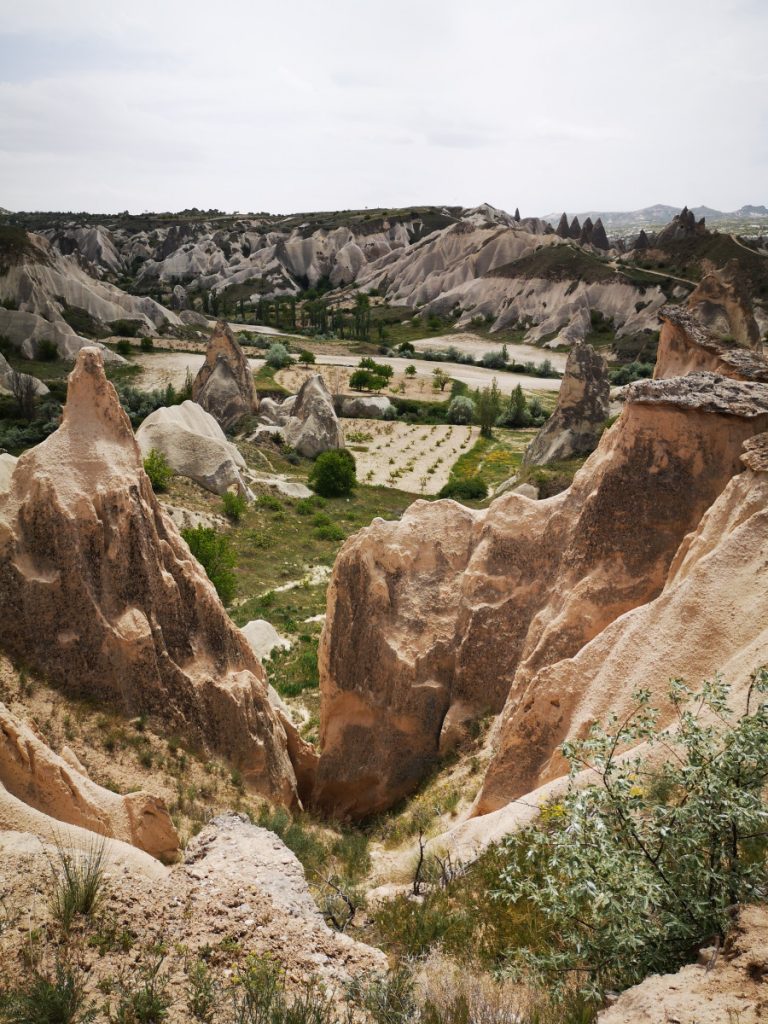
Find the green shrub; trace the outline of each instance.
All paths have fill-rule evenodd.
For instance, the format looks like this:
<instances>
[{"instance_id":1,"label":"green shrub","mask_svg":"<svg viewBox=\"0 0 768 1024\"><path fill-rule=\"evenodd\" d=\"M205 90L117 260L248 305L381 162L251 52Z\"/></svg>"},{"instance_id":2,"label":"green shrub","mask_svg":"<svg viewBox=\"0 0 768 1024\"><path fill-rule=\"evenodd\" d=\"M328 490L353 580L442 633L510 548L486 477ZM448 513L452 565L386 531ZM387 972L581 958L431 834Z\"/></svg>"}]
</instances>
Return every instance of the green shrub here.
<instances>
[{"instance_id":1,"label":"green shrub","mask_svg":"<svg viewBox=\"0 0 768 1024\"><path fill-rule=\"evenodd\" d=\"M248 504L247 500L242 494L231 491L226 491L222 496L223 509L226 516L231 520L236 523L241 520L247 509Z\"/></svg>"},{"instance_id":2,"label":"green shrub","mask_svg":"<svg viewBox=\"0 0 768 1024\"><path fill-rule=\"evenodd\" d=\"M58 349L55 342L49 339L41 339L36 346L36 355L38 360L48 362L56 361L59 357Z\"/></svg>"},{"instance_id":3,"label":"green shrub","mask_svg":"<svg viewBox=\"0 0 768 1024\"><path fill-rule=\"evenodd\" d=\"M6 1024L86 1024L96 1018L96 1010L86 1008L84 988L81 979L72 967L57 962L53 979L36 970L23 986L4 993L0 989L0 1019Z\"/></svg>"},{"instance_id":4,"label":"green shrub","mask_svg":"<svg viewBox=\"0 0 768 1024\"><path fill-rule=\"evenodd\" d=\"M459 395L453 398L449 404L446 418L449 423L456 424L471 424L475 414L475 403L468 397Z\"/></svg>"},{"instance_id":5,"label":"green shrub","mask_svg":"<svg viewBox=\"0 0 768 1024\"><path fill-rule=\"evenodd\" d=\"M355 458L347 448L329 450L320 454L312 467L308 480L309 485L320 495L327 498L349 495L357 484Z\"/></svg>"},{"instance_id":6,"label":"green shrub","mask_svg":"<svg viewBox=\"0 0 768 1024\"><path fill-rule=\"evenodd\" d=\"M143 462L144 469L151 482L154 491L159 493L167 491L170 481L173 476L173 471L169 465L164 455L158 450L153 448L148 453Z\"/></svg>"},{"instance_id":7,"label":"green shrub","mask_svg":"<svg viewBox=\"0 0 768 1024\"><path fill-rule=\"evenodd\" d=\"M387 385L388 378L372 371L367 369L356 369L350 376L349 383L350 389L361 391L380 391Z\"/></svg>"},{"instance_id":8,"label":"green shrub","mask_svg":"<svg viewBox=\"0 0 768 1024\"><path fill-rule=\"evenodd\" d=\"M193 556L199 561L215 588L223 604L229 604L235 595L237 587L236 575L233 571L236 563L236 555L229 538L212 528L201 525L182 530L182 535L187 543Z\"/></svg>"},{"instance_id":9,"label":"green shrub","mask_svg":"<svg viewBox=\"0 0 768 1024\"><path fill-rule=\"evenodd\" d=\"M141 351L145 352L149 352L153 351L154 347L154 342L152 337L146 336L141 338L140 345Z\"/></svg>"},{"instance_id":10,"label":"green shrub","mask_svg":"<svg viewBox=\"0 0 768 1024\"><path fill-rule=\"evenodd\" d=\"M121 979L120 986L120 995L111 1024L160 1024L168 1018L168 1010L172 1002L165 977L159 973L164 957L158 956L154 962L141 967L137 976L129 980Z\"/></svg>"},{"instance_id":11,"label":"green shrub","mask_svg":"<svg viewBox=\"0 0 768 1024\"><path fill-rule=\"evenodd\" d=\"M126 338L122 338L117 341L115 348L117 352L122 356L128 356L131 354L132 348L130 341Z\"/></svg>"},{"instance_id":12,"label":"green shrub","mask_svg":"<svg viewBox=\"0 0 768 1024\"><path fill-rule=\"evenodd\" d=\"M275 369L280 369L292 364L293 360L285 345L279 342L275 342L271 344L266 356L266 365Z\"/></svg>"},{"instance_id":13,"label":"green shrub","mask_svg":"<svg viewBox=\"0 0 768 1024\"><path fill-rule=\"evenodd\" d=\"M448 481L440 491L438 497L443 498L452 498L458 500L480 500L486 497L488 489L485 481L480 476L472 476L460 479L453 478Z\"/></svg>"},{"instance_id":14,"label":"green shrub","mask_svg":"<svg viewBox=\"0 0 768 1024\"><path fill-rule=\"evenodd\" d=\"M114 335L122 335L126 337L136 337L142 325L142 321L126 319L119 319L111 322L110 327Z\"/></svg>"},{"instance_id":15,"label":"green shrub","mask_svg":"<svg viewBox=\"0 0 768 1024\"><path fill-rule=\"evenodd\" d=\"M97 909L103 898L105 861L105 844L103 840L97 840L84 851L69 851L57 845L56 862L51 864L53 887L50 899L50 908L54 919L67 932L76 916L88 917Z\"/></svg>"},{"instance_id":16,"label":"green shrub","mask_svg":"<svg viewBox=\"0 0 768 1024\"><path fill-rule=\"evenodd\" d=\"M558 991L566 977L581 977L583 993L599 998L605 990L635 984L649 974L678 970L705 941L722 941L732 924L736 905L765 898L767 882L765 781L768 776L768 669L755 672L743 715L731 711L728 686L718 676L695 695L681 680L671 681L668 699L674 713L675 729L661 731L649 691L636 692L634 709L621 721L612 715L605 728L596 724L586 739L565 744L562 749L570 764L572 780L564 797L546 813L541 824L505 841L509 859L495 895L509 906L533 904L551 931L547 945L519 944L509 950L510 965ZM656 760L643 753L618 758L616 752L638 745L661 748ZM600 781L579 787L574 776L586 767ZM527 849L523 860L519 855L521 842Z\"/></svg>"},{"instance_id":17,"label":"green shrub","mask_svg":"<svg viewBox=\"0 0 768 1024\"><path fill-rule=\"evenodd\" d=\"M315 354L308 350L301 350L298 356L298 362L307 367L316 363L316 359Z\"/></svg>"},{"instance_id":18,"label":"green shrub","mask_svg":"<svg viewBox=\"0 0 768 1024\"><path fill-rule=\"evenodd\" d=\"M316 527L314 531L314 536L318 539L328 541L342 541L345 537L345 532L336 522L329 522Z\"/></svg>"},{"instance_id":19,"label":"green shrub","mask_svg":"<svg viewBox=\"0 0 768 1024\"><path fill-rule=\"evenodd\" d=\"M325 507L326 503L324 499L318 495L313 495L312 497L301 499L297 502L295 509L298 514L304 516L309 515L317 510Z\"/></svg>"}]
</instances>

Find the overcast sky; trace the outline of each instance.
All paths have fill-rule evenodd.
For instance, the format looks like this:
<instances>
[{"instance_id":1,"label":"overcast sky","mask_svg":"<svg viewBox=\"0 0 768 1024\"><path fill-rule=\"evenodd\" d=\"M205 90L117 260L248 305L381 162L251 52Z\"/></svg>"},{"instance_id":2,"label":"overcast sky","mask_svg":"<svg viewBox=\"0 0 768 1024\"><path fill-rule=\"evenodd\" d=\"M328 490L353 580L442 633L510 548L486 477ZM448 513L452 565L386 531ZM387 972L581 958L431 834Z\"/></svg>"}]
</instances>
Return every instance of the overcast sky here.
<instances>
[{"instance_id":1,"label":"overcast sky","mask_svg":"<svg viewBox=\"0 0 768 1024\"><path fill-rule=\"evenodd\" d=\"M659 202L733 209L745 203L768 203L768 1L764 0L531 0L206 0L0 0L0 205L15 210L177 210L187 207L280 212L436 203L472 206L484 201L529 215L559 210L628 210Z\"/></svg>"}]
</instances>

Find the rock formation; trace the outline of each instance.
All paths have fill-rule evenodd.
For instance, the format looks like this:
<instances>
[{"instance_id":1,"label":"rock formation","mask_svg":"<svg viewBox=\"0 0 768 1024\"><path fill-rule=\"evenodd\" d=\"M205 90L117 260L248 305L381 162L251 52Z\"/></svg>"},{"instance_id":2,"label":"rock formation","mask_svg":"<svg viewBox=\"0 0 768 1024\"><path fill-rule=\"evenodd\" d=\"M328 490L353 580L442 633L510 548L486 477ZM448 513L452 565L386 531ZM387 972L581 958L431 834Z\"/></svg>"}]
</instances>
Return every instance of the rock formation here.
<instances>
[{"instance_id":1,"label":"rock formation","mask_svg":"<svg viewBox=\"0 0 768 1024\"><path fill-rule=\"evenodd\" d=\"M587 216L582 226L579 238L580 244L591 244L593 230L594 226L591 218Z\"/></svg>"},{"instance_id":2,"label":"rock formation","mask_svg":"<svg viewBox=\"0 0 768 1024\"><path fill-rule=\"evenodd\" d=\"M555 410L525 451L522 465L544 465L551 462L564 460L594 451L609 415L610 389L606 359L589 345L577 343L569 354Z\"/></svg>"},{"instance_id":3,"label":"rock formation","mask_svg":"<svg viewBox=\"0 0 768 1024\"><path fill-rule=\"evenodd\" d=\"M167 863L175 861L180 854L179 840L168 813L161 801L144 792L134 792L124 796L118 795L96 784L49 748L44 741L0 703L0 788L28 806L58 821L88 829L101 835L124 841Z\"/></svg>"},{"instance_id":4,"label":"rock formation","mask_svg":"<svg viewBox=\"0 0 768 1024\"><path fill-rule=\"evenodd\" d=\"M452 502L414 503L398 523L375 522L346 541L337 559L328 595L328 616L320 647L322 750L314 799L335 813L361 816L387 808L414 788L434 763L439 751L469 718L500 710L510 693L521 694L538 671L571 657L621 615L655 598L663 588L675 551L739 469L742 442L768 428L768 394L763 386L701 373L683 379L639 382L629 387L624 410L566 492L538 503L516 494L504 494L483 511L473 511ZM551 751L558 737L543 718L536 720L541 731L525 738L532 748Z\"/></svg>"},{"instance_id":5,"label":"rock formation","mask_svg":"<svg viewBox=\"0 0 768 1024\"><path fill-rule=\"evenodd\" d=\"M569 236L571 239L578 240L580 239L582 231L581 225L577 216L575 216L571 224L569 231Z\"/></svg>"},{"instance_id":6,"label":"rock formation","mask_svg":"<svg viewBox=\"0 0 768 1024\"><path fill-rule=\"evenodd\" d=\"M566 768L558 748L566 738L583 735L593 721L605 721L610 714L626 715L635 690L648 689L663 713L661 725L668 724L672 711L666 699L669 678L684 677L693 687L720 671L733 687L734 704L741 706L752 671L768 661L768 595L761 576L768 557L768 433L746 440L742 461L747 468L736 475L702 518L696 530L682 540L659 596L611 623L575 655L524 677L512 689L498 727L496 752L476 803L476 813L487 813L563 774ZM740 388L753 386L729 385L736 405Z\"/></svg>"},{"instance_id":7,"label":"rock formation","mask_svg":"<svg viewBox=\"0 0 768 1024\"><path fill-rule=\"evenodd\" d=\"M344 435L334 409L333 399L321 374L314 374L306 379L299 391L295 401L290 408L290 414L284 429L285 440L302 456L312 458L327 450L344 447Z\"/></svg>"},{"instance_id":8,"label":"rock formation","mask_svg":"<svg viewBox=\"0 0 768 1024\"><path fill-rule=\"evenodd\" d=\"M297 800L296 780L287 749L293 742L295 758L301 753L301 742L290 736L269 705L263 670L239 630L231 623L203 569L192 557L172 522L164 516L143 470L140 451L114 389L105 376L99 351L84 349L70 378L67 402L61 427L16 462L8 491L0 494L0 644L11 656L41 672L68 693L103 701L129 715L146 714L161 719L193 740L218 752L239 768L248 786L286 804Z\"/></svg>"},{"instance_id":9,"label":"rock formation","mask_svg":"<svg viewBox=\"0 0 768 1024\"><path fill-rule=\"evenodd\" d=\"M598 218L594 225L591 235L591 244L598 248L607 251L610 247L610 243L601 218Z\"/></svg>"},{"instance_id":10,"label":"rock formation","mask_svg":"<svg viewBox=\"0 0 768 1024\"><path fill-rule=\"evenodd\" d=\"M193 383L192 398L216 419L223 429L228 429L244 416L250 415L257 410L258 404L253 378L247 359L229 327L224 321L219 321L210 340L206 353L206 358Z\"/></svg>"},{"instance_id":11,"label":"rock formation","mask_svg":"<svg viewBox=\"0 0 768 1024\"><path fill-rule=\"evenodd\" d=\"M566 213L564 212L561 217L556 230L556 234L562 239L566 239L570 236L568 218Z\"/></svg>"},{"instance_id":12,"label":"rock formation","mask_svg":"<svg viewBox=\"0 0 768 1024\"><path fill-rule=\"evenodd\" d=\"M751 296L741 274L738 261L732 260L728 265L719 271L712 266L688 298L688 307L706 330L722 339L727 338L746 348L761 350L760 330L755 319Z\"/></svg>"},{"instance_id":13,"label":"rock formation","mask_svg":"<svg viewBox=\"0 0 768 1024\"><path fill-rule=\"evenodd\" d=\"M678 241L686 238L705 235L707 231L704 217L697 221L693 212L685 206L680 214L675 215L672 221L659 232L655 239L655 246L660 247L668 243Z\"/></svg>"},{"instance_id":14,"label":"rock formation","mask_svg":"<svg viewBox=\"0 0 768 1024\"><path fill-rule=\"evenodd\" d=\"M633 248L641 251L647 249L649 245L649 241L645 231L642 229L635 240Z\"/></svg>"},{"instance_id":15,"label":"rock formation","mask_svg":"<svg viewBox=\"0 0 768 1024\"><path fill-rule=\"evenodd\" d=\"M696 308L692 311L678 306L665 306L660 311L661 327L654 375L656 379L670 378L703 370L740 380L768 383L768 362L761 353L735 344L717 340L702 325L696 314Z\"/></svg>"},{"instance_id":16,"label":"rock formation","mask_svg":"<svg viewBox=\"0 0 768 1024\"><path fill-rule=\"evenodd\" d=\"M136 438L144 458L153 448L162 453L170 466L177 473L193 480L209 491L220 495L233 488L245 496L251 496L242 474L246 467L245 461L236 446L228 440L214 417L195 402L185 401L180 406L163 407L156 410L147 417L136 432Z\"/></svg>"}]
</instances>

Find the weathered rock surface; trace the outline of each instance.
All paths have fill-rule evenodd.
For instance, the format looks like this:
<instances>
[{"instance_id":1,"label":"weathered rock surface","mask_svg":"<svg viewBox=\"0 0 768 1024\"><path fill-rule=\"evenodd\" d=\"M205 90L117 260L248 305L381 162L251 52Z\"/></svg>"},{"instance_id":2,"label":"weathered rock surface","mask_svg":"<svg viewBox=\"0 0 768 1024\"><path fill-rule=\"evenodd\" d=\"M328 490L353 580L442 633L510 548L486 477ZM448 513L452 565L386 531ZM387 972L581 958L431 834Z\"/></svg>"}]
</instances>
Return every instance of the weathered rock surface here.
<instances>
[{"instance_id":1,"label":"weathered rock surface","mask_svg":"<svg viewBox=\"0 0 768 1024\"><path fill-rule=\"evenodd\" d=\"M149 297L130 295L114 285L98 280L86 272L72 256L64 255L41 235L26 233L26 240L19 253L9 260L0 276L0 301L10 300L16 309L0 309L0 331L27 358L35 358L40 340L50 340L55 343L62 358L73 359L81 347L100 346L77 335L64 318L66 307L83 310L98 323L106 326L118 320L133 320L141 331L152 333L164 323L181 324L178 316ZM109 350L105 350L105 360L123 362L122 358Z\"/></svg>"},{"instance_id":2,"label":"weathered rock surface","mask_svg":"<svg viewBox=\"0 0 768 1024\"><path fill-rule=\"evenodd\" d=\"M17 462L17 458L7 453L0 453L0 494L8 490L10 486L10 482Z\"/></svg>"},{"instance_id":3,"label":"weathered rock surface","mask_svg":"<svg viewBox=\"0 0 768 1024\"><path fill-rule=\"evenodd\" d=\"M41 738L0 703L0 787L28 806L58 821L78 826L133 845L166 863L176 860L180 853L179 838L163 803L146 792L134 792L123 797L98 785L50 749Z\"/></svg>"},{"instance_id":4,"label":"weathered rock surface","mask_svg":"<svg viewBox=\"0 0 768 1024\"><path fill-rule=\"evenodd\" d=\"M693 311L676 306L666 306L660 311L661 329L654 375L656 379L672 378L704 370L742 381L768 382L768 360L758 351L717 340L703 327Z\"/></svg>"},{"instance_id":5,"label":"weathered rock surface","mask_svg":"<svg viewBox=\"0 0 768 1024\"><path fill-rule=\"evenodd\" d=\"M302 868L292 852L272 833L251 824L244 816L229 814L214 818L188 845L184 862L168 868L124 844L107 839L107 877L102 908L107 920L115 920L137 937L137 946L146 949L161 944L169 949L161 973L170 999L168 1021L189 1020L187 965L228 940L237 944L241 957L270 955L283 969L289 993L302 993L309 977L317 977L331 993L341 995L353 976L386 972L387 960L382 952L329 929L311 898ZM43 927L50 919L46 900L40 898L40 880L47 877L58 856L51 836L44 847L30 832L0 831L0 891L17 907L30 908L24 925ZM80 958L86 995L95 1002L126 961L115 949L97 949L84 943ZM9 966L18 963L19 929L0 930L0 956ZM65 848L93 842L93 834L61 825Z\"/></svg>"},{"instance_id":6,"label":"weathered rock surface","mask_svg":"<svg viewBox=\"0 0 768 1024\"><path fill-rule=\"evenodd\" d=\"M672 221L659 232L655 239L655 244L659 246L690 237L701 236L707 233L704 216L697 221L693 212L684 206L680 214L675 215Z\"/></svg>"},{"instance_id":7,"label":"weathered rock surface","mask_svg":"<svg viewBox=\"0 0 768 1024\"><path fill-rule=\"evenodd\" d=\"M609 415L610 389L606 359L589 345L579 344L574 347L569 354L555 410L525 451L522 465L542 465L594 452Z\"/></svg>"},{"instance_id":8,"label":"weathered rock surface","mask_svg":"<svg viewBox=\"0 0 768 1024\"><path fill-rule=\"evenodd\" d=\"M698 286L689 296L688 307L694 314L697 320L711 333L722 338L726 336L745 348L761 350L760 330L754 316L754 311L750 294L740 273L738 262L734 260L719 272L713 267L702 279Z\"/></svg>"},{"instance_id":9,"label":"weathered rock surface","mask_svg":"<svg viewBox=\"0 0 768 1024\"><path fill-rule=\"evenodd\" d=\"M764 906L749 906L741 910L736 927L718 956L714 947L701 950L698 962L672 974L651 976L639 985L625 991L614 1005L598 1014L598 1024L659 1024L663 1021L686 1024L761 1024L768 1012L768 996L765 991L765 977L768 973L768 914Z\"/></svg>"},{"instance_id":10,"label":"weathered rock surface","mask_svg":"<svg viewBox=\"0 0 768 1024\"><path fill-rule=\"evenodd\" d=\"M233 488L246 497L252 496L242 475L247 465L236 446L228 441L222 429L212 415L195 402L185 401L181 405L158 408L146 418L136 432L136 438L144 458L153 448L162 453L173 471L193 480L213 493L222 494Z\"/></svg>"},{"instance_id":11,"label":"weathered rock surface","mask_svg":"<svg viewBox=\"0 0 768 1024\"><path fill-rule=\"evenodd\" d=\"M244 416L257 412L258 404L253 378L247 359L229 327L224 321L219 321L210 340L206 353L206 358L193 383L192 398L216 419L224 429L231 427Z\"/></svg>"},{"instance_id":12,"label":"weathered rock surface","mask_svg":"<svg viewBox=\"0 0 768 1024\"><path fill-rule=\"evenodd\" d=\"M333 399L321 374L313 374L303 383L293 404L290 409L290 414L284 429L285 439L299 454L308 458L313 458L325 451L344 447L344 435L334 409Z\"/></svg>"},{"instance_id":13,"label":"weathered rock surface","mask_svg":"<svg viewBox=\"0 0 768 1024\"><path fill-rule=\"evenodd\" d=\"M140 451L112 385L106 379L98 350L81 351L70 381L63 422L57 431L17 460L8 491L0 496L0 643L6 651L73 695L87 695L129 715L147 714L163 720L193 740L218 752L237 766L252 789L289 804L297 800L296 781L287 748L286 730L268 703L263 670L243 637L225 613L213 587L157 501L143 469Z\"/></svg>"},{"instance_id":14,"label":"weathered rock surface","mask_svg":"<svg viewBox=\"0 0 768 1024\"><path fill-rule=\"evenodd\" d=\"M443 739L469 718L501 709L510 694L522 694L537 671L573 656L613 621L661 593L673 557L683 539L740 468L742 442L768 428L768 393L764 387L699 373L684 379L639 382L629 388L624 410L565 493L538 503L517 494L503 494L484 511L473 511L449 501L413 504L398 523L378 521L347 540L338 557L328 595L328 616L320 647L322 753L314 799L338 814L363 815L384 809L413 789L433 765ZM551 752L558 738L542 717L539 734L527 738L533 747ZM520 793L534 788L530 778Z\"/></svg>"},{"instance_id":15,"label":"weathered rock surface","mask_svg":"<svg viewBox=\"0 0 768 1024\"><path fill-rule=\"evenodd\" d=\"M557 749L566 738L583 735L593 721L605 721L612 712L623 717L631 706L633 692L640 688L651 690L654 705L662 709L661 725L667 725L673 712L667 701L668 679L680 676L696 687L719 671L732 686L734 704L741 707L751 672L768 661L768 596L763 577L768 558L768 434L747 440L742 460L747 469L736 475L702 518L696 530L683 539L673 559L660 595L609 624L574 656L520 678L513 687L498 726L496 752L475 805L476 813L487 813L563 774L567 767Z\"/></svg>"}]
</instances>

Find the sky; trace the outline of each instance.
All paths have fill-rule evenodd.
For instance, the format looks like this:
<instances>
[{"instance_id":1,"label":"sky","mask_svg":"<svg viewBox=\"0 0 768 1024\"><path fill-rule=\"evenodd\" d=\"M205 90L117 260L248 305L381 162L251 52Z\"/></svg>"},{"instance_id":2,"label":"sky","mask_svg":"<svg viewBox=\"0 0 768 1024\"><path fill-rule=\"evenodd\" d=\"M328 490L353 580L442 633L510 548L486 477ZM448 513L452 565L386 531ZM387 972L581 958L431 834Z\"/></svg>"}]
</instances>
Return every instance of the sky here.
<instances>
[{"instance_id":1,"label":"sky","mask_svg":"<svg viewBox=\"0 0 768 1024\"><path fill-rule=\"evenodd\" d=\"M206 0L23 0L0 0L0 206L13 210L174 211L190 207L278 213L433 204L473 206L485 202L528 216L564 210L632 210L656 203L735 209L746 203L768 203L768 9L767 0L313 0Z\"/></svg>"}]
</instances>

